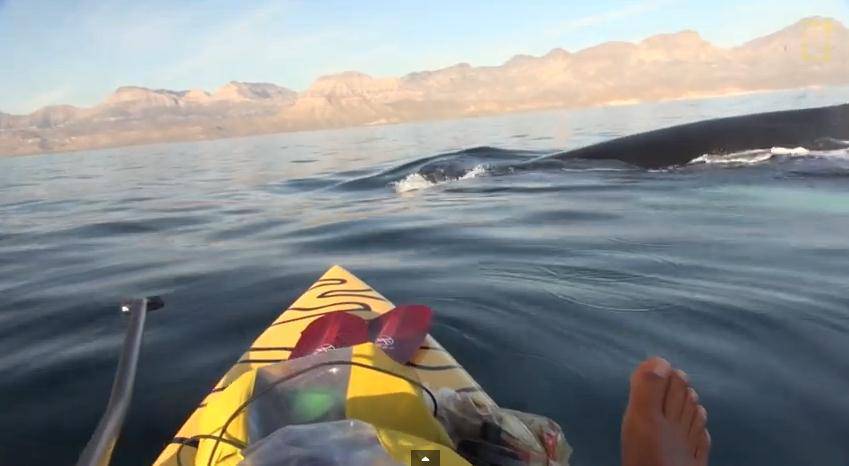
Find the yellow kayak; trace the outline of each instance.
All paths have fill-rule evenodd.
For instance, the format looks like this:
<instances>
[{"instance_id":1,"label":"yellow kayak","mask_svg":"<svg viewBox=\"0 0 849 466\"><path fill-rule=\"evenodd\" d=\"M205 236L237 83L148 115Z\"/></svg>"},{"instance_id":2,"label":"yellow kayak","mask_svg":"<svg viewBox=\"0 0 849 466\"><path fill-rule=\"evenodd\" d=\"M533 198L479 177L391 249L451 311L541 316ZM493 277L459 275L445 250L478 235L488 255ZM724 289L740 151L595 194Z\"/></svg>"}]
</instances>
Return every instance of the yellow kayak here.
<instances>
[{"instance_id":1,"label":"yellow kayak","mask_svg":"<svg viewBox=\"0 0 849 466\"><path fill-rule=\"evenodd\" d=\"M301 336L302 331L315 319L331 313L344 312L367 318L388 312L395 307L393 303L342 267L333 266L272 323L220 380L188 418L156 460L153 465L179 466L194 465L198 446L198 439L216 435L213 431L203 432L201 419L205 408L233 382L246 372L287 359ZM482 403L494 404L473 379L437 341L428 335L424 343L406 365L412 368L422 384L434 392L444 388L468 394Z\"/></svg>"}]
</instances>

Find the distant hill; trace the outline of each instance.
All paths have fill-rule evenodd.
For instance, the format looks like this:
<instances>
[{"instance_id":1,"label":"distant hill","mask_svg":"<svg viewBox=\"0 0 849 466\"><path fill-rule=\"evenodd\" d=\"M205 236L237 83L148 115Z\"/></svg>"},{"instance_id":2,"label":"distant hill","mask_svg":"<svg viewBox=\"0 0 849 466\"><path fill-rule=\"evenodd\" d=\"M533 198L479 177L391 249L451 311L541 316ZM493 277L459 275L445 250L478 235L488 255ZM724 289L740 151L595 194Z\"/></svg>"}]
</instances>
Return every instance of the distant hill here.
<instances>
[{"instance_id":1,"label":"distant hill","mask_svg":"<svg viewBox=\"0 0 849 466\"><path fill-rule=\"evenodd\" d=\"M96 148L168 141L197 140L265 133L470 116L550 108L563 108L718 95L755 91L849 84L849 31L839 21L812 16L782 30L732 48L721 48L710 44L693 31L656 35L637 43L609 42L575 52L556 49L542 56L517 55L500 66L476 67L463 63L443 69L410 73L401 77L378 78L354 71L321 77L301 93L269 83L230 82L214 92L158 90L132 86L119 88L101 104L87 109L64 105L44 107L28 115L0 114L0 154L24 154Z\"/></svg>"}]
</instances>

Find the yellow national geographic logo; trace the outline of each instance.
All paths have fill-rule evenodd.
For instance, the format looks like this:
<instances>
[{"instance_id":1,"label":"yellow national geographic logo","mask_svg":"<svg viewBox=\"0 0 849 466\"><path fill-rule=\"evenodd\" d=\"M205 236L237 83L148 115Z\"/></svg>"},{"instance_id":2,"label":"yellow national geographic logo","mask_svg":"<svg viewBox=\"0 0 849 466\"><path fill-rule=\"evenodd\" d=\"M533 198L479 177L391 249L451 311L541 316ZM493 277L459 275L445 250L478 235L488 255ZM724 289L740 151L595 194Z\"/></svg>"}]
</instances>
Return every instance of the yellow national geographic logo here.
<instances>
[{"instance_id":1,"label":"yellow national geographic logo","mask_svg":"<svg viewBox=\"0 0 849 466\"><path fill-rule=\"evenodd\" d=\"M804 61L812 63L826 63L831 60L833 45L833 23L826 19L811 19L806 22L801 44L802 56Z\"/></svg>"}]
</instances>

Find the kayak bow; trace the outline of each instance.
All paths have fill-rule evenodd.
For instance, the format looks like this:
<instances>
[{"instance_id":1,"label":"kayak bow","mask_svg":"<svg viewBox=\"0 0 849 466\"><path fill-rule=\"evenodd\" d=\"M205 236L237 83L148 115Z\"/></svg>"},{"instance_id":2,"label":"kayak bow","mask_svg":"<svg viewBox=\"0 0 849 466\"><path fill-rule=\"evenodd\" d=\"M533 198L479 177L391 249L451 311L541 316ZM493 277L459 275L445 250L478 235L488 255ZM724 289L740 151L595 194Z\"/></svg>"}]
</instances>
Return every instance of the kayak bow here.
<instances>
[{"instance_id":1,"label":"kayak bow","mask_svg":"<svg viewBox=\"0 0 849 466\"><path fill-rule=\"evenodd\" d=\"M341 312L350 313L364 318L368 318L387 313L395 307L390 301L342 267L333 266L270 325L220 380L194 411L154 462L155 466L195 465L198 443L197 439L214 433L203 432L199 421L205 407L217 397L231 383L246 372L288 359L306 327L316 319L324 315ZM413 368L421 383L434 392L444 388L470 394L483 403L495 404L473 379L437 341L428 335L423 344L406 365Z\"/></svg>"}]
</instances>

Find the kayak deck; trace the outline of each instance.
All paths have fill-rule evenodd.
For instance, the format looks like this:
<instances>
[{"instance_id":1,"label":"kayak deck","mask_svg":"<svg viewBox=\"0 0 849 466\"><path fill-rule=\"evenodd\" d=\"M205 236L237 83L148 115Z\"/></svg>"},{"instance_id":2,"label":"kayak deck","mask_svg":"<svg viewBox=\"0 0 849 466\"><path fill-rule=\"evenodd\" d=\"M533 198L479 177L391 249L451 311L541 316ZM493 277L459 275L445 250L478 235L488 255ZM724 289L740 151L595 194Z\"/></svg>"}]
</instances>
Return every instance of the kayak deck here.
<instances>
[{"instance_id":1,"label":"kayak deck","mask_svg":"<svg viewBox=\"0 0 849 466\"><path fill-rule=\"evenodd\" d=\"M253 343L237 362L231 367L194 411L154 462L156 466L194 465L197 445L196 436L212 433L199 431L198 419L205 406L235 379L251 370L288 359L302 332L310 322L323 315L338 312L347 312L366 318L385 313L395 308L391 302L351 273L340 266L333 266L271 324ZM471 393L485 402L493 402L473 379L437 341L428 335L425 341L407 365L414 368L421 382L434 392L442 388Z\"/></svg>"}]
</instances>

